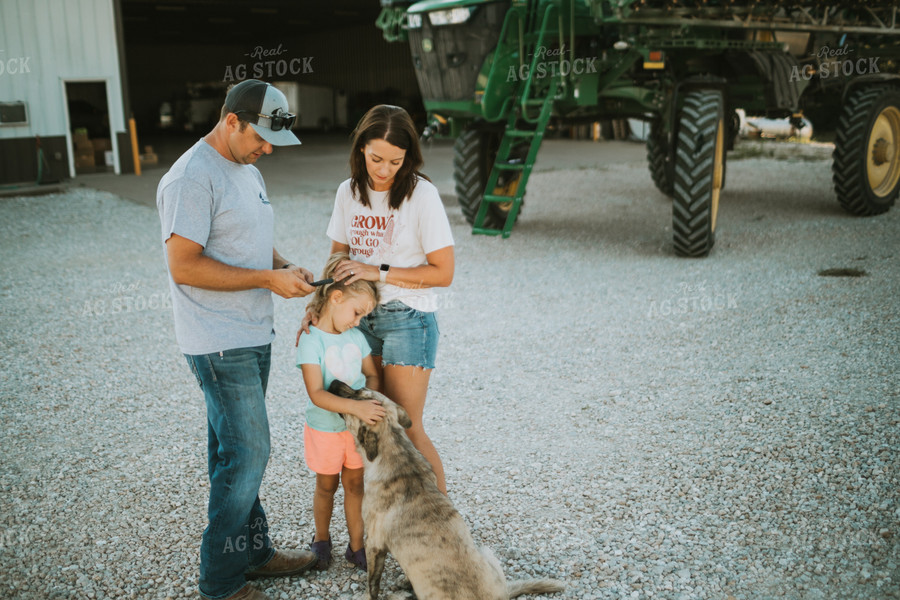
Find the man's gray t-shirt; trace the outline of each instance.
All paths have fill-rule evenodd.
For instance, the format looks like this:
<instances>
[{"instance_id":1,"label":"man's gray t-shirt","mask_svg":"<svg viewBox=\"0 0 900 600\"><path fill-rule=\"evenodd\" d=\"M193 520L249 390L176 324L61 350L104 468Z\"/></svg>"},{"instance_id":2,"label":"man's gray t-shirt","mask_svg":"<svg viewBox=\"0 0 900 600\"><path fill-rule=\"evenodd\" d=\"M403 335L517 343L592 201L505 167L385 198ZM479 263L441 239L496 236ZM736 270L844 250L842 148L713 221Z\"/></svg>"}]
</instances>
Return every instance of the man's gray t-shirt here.
<instances>
[{"instance_id":1,"label":"man's gray t-shirt","mask_svg":"<svg viewBox=\"0 0 900 600\"><path fill-rule=\"evenodd\" d=\"M203 254L228 265L253 269L272 269L274 237L273 212L267 197L263 178L255 166L238 164L223 157L202 138L175 162L158 186L157 203L161 221L163 247L173 233L204 246ZM265 345L274 339L273 318L274 308L271 293L268 289L223 292L176 284L169 273L169 281L174 314L176 338L182 352L189 355L206 354L232 349Z\"/></svg>"}]
</instances>

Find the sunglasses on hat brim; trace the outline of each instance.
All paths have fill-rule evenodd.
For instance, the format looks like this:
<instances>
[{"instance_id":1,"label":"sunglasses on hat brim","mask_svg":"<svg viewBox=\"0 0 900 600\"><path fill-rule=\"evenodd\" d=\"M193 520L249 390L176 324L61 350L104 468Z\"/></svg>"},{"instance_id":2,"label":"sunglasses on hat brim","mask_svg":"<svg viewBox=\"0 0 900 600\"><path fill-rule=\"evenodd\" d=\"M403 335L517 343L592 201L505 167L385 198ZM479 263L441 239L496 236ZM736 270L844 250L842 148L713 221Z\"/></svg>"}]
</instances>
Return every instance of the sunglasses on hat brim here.
<instances>
[{"instance_id":1,"label":"sunglasses on hat brim","mask_svg":"<svg viewBox=\"0 0 900 600\"><path fill-rule=\"evenodd\" d=\"M267 127L274 132L284 129L290 130L296 118L295 114L286 113L279 115L267 115L250 112L252 111L238 110L234 114L248 114L251 118L244 119L250 123ZM259 123L260 119L268 119L270 124Z\"/></svg>"}]
</instances>

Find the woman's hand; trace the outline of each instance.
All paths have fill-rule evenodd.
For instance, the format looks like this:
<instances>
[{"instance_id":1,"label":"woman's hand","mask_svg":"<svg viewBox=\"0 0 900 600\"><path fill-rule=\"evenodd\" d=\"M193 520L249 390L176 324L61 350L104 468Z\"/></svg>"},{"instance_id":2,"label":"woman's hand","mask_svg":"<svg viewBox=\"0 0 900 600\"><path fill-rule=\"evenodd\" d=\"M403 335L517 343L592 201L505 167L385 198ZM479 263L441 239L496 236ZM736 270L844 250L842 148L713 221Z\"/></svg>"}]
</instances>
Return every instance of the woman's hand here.
<instances>
[{"instance_id":1,"label":"woman's hand","mask_svg":"<svg viewBox=\"0 0 900 600\"><path fill-rule=\"evenodd\" d=\"M342 281L346 285L358 280L364 280L376 282L380 280L380 271L378 266L368 264L352 260L344 260L339 263L334 272L333 277L336 281Z\"/></svg>"},{"instance_id":2,"label":"woman's hand","mask_svg":"<svg viewBox=\"0 0 900 600\"><path fill-rule=\"evenodd\" d=\"M376 400L370 400L368 401L354 401L355 415L367 425L372 426L385 417L386 411L380 402Z\"/></svg>"},{"instance_id":3,"label":"woman's hand","mask_svg":"<svg viewBox=\"0 0 900 600\"><path fill-rule=\"evenodd\" d=\"M301 323L301 327L297 331L295 343L296 348L299 344L300 335L304 333L309 334L310 332L309 327L317 325L318 317L310 311L308 308Z\"/></svg>"}]
</instances>

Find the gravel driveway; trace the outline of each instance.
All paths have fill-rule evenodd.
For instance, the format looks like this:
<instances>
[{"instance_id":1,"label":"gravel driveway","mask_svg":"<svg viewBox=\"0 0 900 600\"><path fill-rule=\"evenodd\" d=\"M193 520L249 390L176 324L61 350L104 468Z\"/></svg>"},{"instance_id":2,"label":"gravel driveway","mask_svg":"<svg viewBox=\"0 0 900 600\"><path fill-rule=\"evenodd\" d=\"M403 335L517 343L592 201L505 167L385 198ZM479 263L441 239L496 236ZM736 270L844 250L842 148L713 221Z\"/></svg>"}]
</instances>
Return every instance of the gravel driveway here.
<instances>
[{"instance_id":1,"label":"gravel driveway","mask_svg":"<svg viewBox=\"0 0 900 600\"><path fill-rule=\"evenodd\" d=\"M479 540L493 548L510 577L552 575L568 583L562 599L680 598L900 598L900 207L876 219L847 217L833 198L828 160L751 159L730 162L715 249L707 260L677 259L671 249L671 205L652 185L642 160L533 174L523 217L509 240L472 236L457 207L447 205L457 244L457 278L441 299L441 345L425 422L444 460L451 497ZM207 495L204 400L175 343L156 211L103 192L76 188L63 195L0 200L3 371L0 380L0 598L193 598ZM269 401L273 451L261 491L275 542L282 547L305 547L312 534L313 478L302 462L303 386L293 362L293 338L305 301L278 299ZM281 254L319 273L328 252L325 231L334 195L302 191L272 198ZM263 585L275 599L358 598L365 582L337 553L330 571ZM333 529L336 549L347 543L342 513L336 508ZM391 561L384 577L387 590L394 589L401 573ZM826 268L864 276L820 276Z\"/></svg>"}]
</instances>

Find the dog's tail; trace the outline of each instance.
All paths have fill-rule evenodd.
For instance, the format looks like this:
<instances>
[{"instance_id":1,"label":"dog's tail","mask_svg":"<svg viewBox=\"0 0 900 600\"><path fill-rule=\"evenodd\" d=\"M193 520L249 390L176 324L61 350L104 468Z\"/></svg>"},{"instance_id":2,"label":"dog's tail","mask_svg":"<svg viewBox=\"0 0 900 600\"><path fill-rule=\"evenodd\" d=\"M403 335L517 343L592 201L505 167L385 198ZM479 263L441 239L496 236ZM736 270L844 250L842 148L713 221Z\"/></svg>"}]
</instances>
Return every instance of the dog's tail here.
<instances>
[{"instance_id":1,"label":"dog's tail","mask_svg":"<svg viewBox=\"0 0 900 600\"><path fill-rule=\"evenodd\" d=\"M557 580L551 579L532 579L528 580L516 580L507 582L508 597L511 599L524 594L542 594L562 592L565 587L563 583Z\"/></svg>"}]
</instances>

